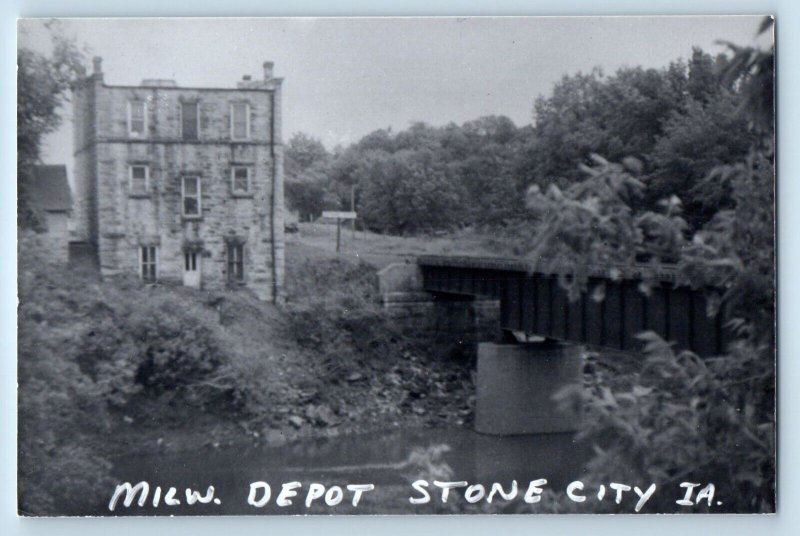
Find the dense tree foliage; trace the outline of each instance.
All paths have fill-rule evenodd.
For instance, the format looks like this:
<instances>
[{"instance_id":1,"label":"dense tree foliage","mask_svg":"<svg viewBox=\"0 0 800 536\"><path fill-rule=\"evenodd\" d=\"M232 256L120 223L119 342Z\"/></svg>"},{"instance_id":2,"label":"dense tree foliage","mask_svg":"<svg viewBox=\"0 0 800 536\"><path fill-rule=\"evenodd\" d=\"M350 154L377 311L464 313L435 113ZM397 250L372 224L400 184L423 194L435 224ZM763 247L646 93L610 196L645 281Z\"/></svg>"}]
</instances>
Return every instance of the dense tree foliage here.
<instances>
[{"instance_id":1,"label":"dense tree foliage","mask_svg":"<svg viewBox=\"0 0 800 536\"><path fill-rule=\"evenodd\" d=\"M349 209L353 190L357 209L368 227L384 233L413 233L466 226L515 227L531 216L523 211L522 199L528 187L535 184L544 192L553 184L563 189L584 179L580 165L592 165L591 154L601 154L610 162L632 157L639 161L637 176L643 187L635 206L656 210L661 200L675 194L682 202L682 216L689 229L696 230L709 220L721 204L730 207L730 183L711 171L743 160L754 141L753 129L747 129L749 119L738 113L748 98L743 81L725 76L736 59L723 54L713 57L695 47L688 61L678 60L663 68L626 67L607 77L600 69L563 77L554 87L551 95L537 98L534 105L533 125L520 128L504 116L487 116L458 125L435 127L419 122L400 132L378 129L333 156L319 143L303 135L295 136L287 148L287 197L303 219L318 216L323 207Z\"/></svg>"},{"instance_id":2,"label":"dense tree foliage","mask_svg":"<svg viewBox=\"0 0 800 536\"><path fill-rule=\"evenodd\" d=\"M727 189L708 205L709 215L703 225L692 233L681 215L681 199L675 194L681 187L659 192L669 195L655 211L636 203L653 186L664 187L662 183L647 184L640 161L629 158L617 165L595 155L592 166L582 166L585 178L562 190L553 184L546 192L532 186L528 204L534 212L529 253L533 260L570 274L561 280L572 290L585 290L589 279L579 267L589 262L631 262L643 252L656 264L666 256L677 260L681 283L712 290L711 316L723 310L735 337L722 356L702 359L688 351L678 352L652 332L639 335L645 345L641 369L623 375L600 369L587 376L588 389L583 393L586 416L583 436L595 446L595 457L589 464L591 477L602 483L619 474L634 474L645 481L674 486L685 480L713 482L726 497L716 511L773 511L775 507L775 388L774 158L773 154L772 65L774 52L737 48L720 76L742 90L741 100L753 104L735 109L724 101L728 93L716 93L704 107L698 95L690 101L689 114L666 125L670 141L661 140L660 157L668 161L710 167L710 173L695 186L707 189L711 180ZM723 139L750 141L744 148L724 147ZM718 132L719 125L737 125L743 132ZM659 510L675 509L674 500L653 504ZM716 122L717 128L694 126ZM687 147L692 139L700 148ZM698 133L705 128L706 140Z\"/></svg>"},{"instance_id":3,"label":"dense tree foliage","mask_svg":"<svg viewBox=\"0 0 800 536\"><path fill-rule=\"evenodd\" d=\"M30 176L32 167L40 161L43 139L58 128L62 122L61 108L67 99L71 83L84 72L83 64L84 54L75 41L65 37L54 24L49 24L52 34L52 53L46 55L24 47L19 48L17 54L17 128L18 226L25 228L34 228L42 225L40 220L29 205L26 184L26 178Z\"/></svg>"},{"instance_id":4,"label":"dense tree foliage","mask_svg":"<svg viewBox=\"0 0 800 536\"><path fill-rule=\"evenodd\" d=\"M405 234L452 229L465 225L485 224L502 225L523 213L522 186L515 178L515 160L521 152L526 135L530 135L530 129L519 129L507 117L489 116L468 122L460 126L452 123L443 127L433 127L424 123L415 123L406 130L398 133L383 129L372 132L334 157L328 168L328 190L334 193L341 208L349 208L353 191L358 215L367 227L381 232Z\"/></svg>"},{"instance_id":5,"label":"dense tree foliage","mask_svg":"<svg viewBox=\"0 0 800 536\"><path fill-rule=\"evenodd\" d=\"M677 61L662 69L623 68L607 79L598 69L590 73L564 77L555 87L551 97L537 99L534 115L536 129L524 170L530 182L543 188L554 183L562 188L582 179L582 171L576 163L591 164L590 154L601 154L610 161L619 161L627 157L636 157L642 165L641 178L649 186L641 202L653 210L664 196L677 195L684 203L684 217L695 230L713 214L714 207L731 193L722 185L704 180L715 167L740 161L747 153L753 139L747 128L747 119L734 112L743 102L741 92L724 74L730 58L724 55L713 58L695 47L688 63Z\"/></svg>"},{"instance_id":6,"label":"dense tree foliage","mask_svg":"<svg viewBox=\"0 0 800 536\"><path fill-rule=\"evenodd\" d=\"M328 168L331 156L320 141L307 136L299 132L291 138L285 149L285 193L288 206L297 212L300 220L307 221L319 217L322 211L327 208L337 207L338 203L330 188L331 182L328 175Z\"/></svg>"}]
</instances>

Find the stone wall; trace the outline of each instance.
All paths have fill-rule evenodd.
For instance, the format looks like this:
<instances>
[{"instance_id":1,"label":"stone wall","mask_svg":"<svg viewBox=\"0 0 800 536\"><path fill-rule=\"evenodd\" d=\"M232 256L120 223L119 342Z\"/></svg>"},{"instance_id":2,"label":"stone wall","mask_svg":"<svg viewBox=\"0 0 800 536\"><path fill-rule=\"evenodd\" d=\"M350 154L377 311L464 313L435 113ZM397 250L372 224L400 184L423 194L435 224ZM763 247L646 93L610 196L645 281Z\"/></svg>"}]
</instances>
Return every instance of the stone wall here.
<instances>
[{"instance_id":1,"label":"stone wall","mask_svg":"<svg viewBox=\"0 0 800 536\"><path fill-rule=\"evenodd\" d=\"M227 242L243 243L245 284L264 300L281 298L283 291L283 159L280 135L280 81L273 79L250 83L239 89L105 86L97 73L77 87L75 115L76 165L76 237L96 246L101 272L105 277L125 273L139 273L139 251L144 244L158 247L158 276L160 280L182 282L185 249L198 250L202 285L207 288L221 288L227 285ZM200 218L182 216L182 178L188 175L200 177L202 214ZM244 101L249 105L250 135L246 141L231 141L231 103ZM200 122L198 140L181 140L181 102L198 102ZM147 102L147 132L141 139L128 136L128 102L132 100ZM136 164L149 166L148 194L135 193L130 190L129 167ZM232 192L231 170L234 164L250 168L250 193L244 194Z\"/></svg>"},{"instance_id":2,"label":"stone wall","mask_svg":"<svg viewBox=\"0 0 800 536\"><path fill-rule=\"evenodd\" d=\"M477 346L479 342L498 341L501 337L499 320L500 312L499 300L480 299L464 296L433 294L422 290L422 281L418 266L410 263L396 263L388 266L379 272L379 286L383 307L395 321L402 331L416 338L427 338L446 357L473 359L477 358Z\"/></svg>"},{"instance_id":3,"label":"stone wall","mask_svg":"<svg viewBox=\"0 0 800 536\"><path fill-rule=\"evenodd\" d=\"M45 217L46 232L43 235L43 241L47 250L51 253L53 260L64 265L68 262L68 246L70 238L69 222L70 220L69 213L65 212L46 212Z\"/></svg>"},{"instance_id":4,"label":"stone wall","mask_svg":"<svg viewBox=\"0 0 800 536\"><path fill-rule=\"evenodd\" d=\"M97 199L96 195L97 177L95 133L96 118L95 113L95 99L98 88L102 86L102 74L95 74L73 86L73 136L74 158L73 178L74 182L73 213L76 239L97 246Z\"/></svg>"}]
</instances>

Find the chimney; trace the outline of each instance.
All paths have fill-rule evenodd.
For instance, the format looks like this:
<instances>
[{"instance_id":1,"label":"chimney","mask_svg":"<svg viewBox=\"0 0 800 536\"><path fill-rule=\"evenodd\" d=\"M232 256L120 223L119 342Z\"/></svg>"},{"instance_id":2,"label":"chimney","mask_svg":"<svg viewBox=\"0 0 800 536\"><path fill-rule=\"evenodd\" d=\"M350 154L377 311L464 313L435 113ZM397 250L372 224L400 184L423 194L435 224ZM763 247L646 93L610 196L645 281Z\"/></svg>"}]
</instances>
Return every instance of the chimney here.
<instances>
[{"instance_id":1,"label":"chimney","mask_svg":"<svg viewBox=\"0 0 800 536\"><path fill-rule=\"evenodd\" d=\"M264 81L268 81L273 79L273 72L274 62L270 61L267 61L263 63L264 75Z\"/></svg>"},{"instance_id":2,"label":"chimney","mask_svg":"<svg viewBox=\"0 0 800 536\"><path fill-rule=\"evenodd\" d=\"M93 74L98 75L102 74L102 57L98 56L94 56L92 62L93 60Z\"/></svg>"}]
</instances>

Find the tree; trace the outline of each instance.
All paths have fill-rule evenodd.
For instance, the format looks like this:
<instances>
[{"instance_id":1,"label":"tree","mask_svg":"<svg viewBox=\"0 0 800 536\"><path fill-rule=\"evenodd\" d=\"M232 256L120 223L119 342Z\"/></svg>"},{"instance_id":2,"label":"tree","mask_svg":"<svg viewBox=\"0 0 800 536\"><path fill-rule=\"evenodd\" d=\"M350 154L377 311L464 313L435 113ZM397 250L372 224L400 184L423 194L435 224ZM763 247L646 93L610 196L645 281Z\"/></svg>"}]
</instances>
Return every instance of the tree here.
<instances>
[{"instance_id":1,"label":"tree","mask_svg":"<svg viewBox=\"0 0 800 536\"><path fill-rule=\"evenodd\" d=\"M442 127L434 127L418 121L396 135L386 128L372 132L334 158L329 170L332 190L337 192L342 206L349 205L351 188L355 188L357 210L371 229L387 232L410 233L448 229L462 224L481 225L503 225L520 214L522 207L520 182L515 180L514 169L524 138L511 120L503 116L487 116L468 122L461 126L452 123Z\"/></svg>"},{"instance_id":2,"label":"tree","mask_svg":"<svg viewBox=\"0 0 800 536\"><path fill-rule=\"evenodd\" d=\"M692 55L688 65L688 73L686 87L689 96L696 101L703 103L707 103L715 94L718 90L720 81L715 68L715 63L711 56L705 53L698 47L693 47L692 51ZM716 62L723 62L724 56L720 56Z\"/></svg>"},{"instance_id":3,"label":"tree","mask_svg":"<svg viewBox=\"0 0 800 536\"><path fill-rule=\"evenodd\" d=\"M285 184L286 196L290 207L297 211L300 221L311 221L320 216L323 210L335 208L339 206L338 198L330 188L330 182L327 174L328 170L325 165L315 164L296 176L292 177L287 176Z\"/></svg>"},{"instance_id":4,"label":"tree","mask_svg":"<svg viewBox=\"0 0 800 536\"><path fill-rule=\"evenodd\" d=\"M593 166L582 166L586 179L565 190L531 188L528 204L534 212L530 257L543 258L563 272L562 283L574 292L587 289L588 277L579 268L589 262L632 262L638 253L647 252L655 264L666 254L678 259L679 283L714 290L710 295L713 315L723 310L736 337L721 356L703 359L688 351L678 352L652 332L639 335L645 345L642 366L625 374L597 371L587 376L588 389L584 395L585 428L580 435L594 446L595 457L588 464L591 479L604 483L622 472L642 481L676 485L686 479L716 483L718 489L730 490L722 506L714 510L768 512L775 509L775 363L774 182L772 86L771 68L775 52L731 47L733 54L722 75L742 91L739 109L750 126L748 155L729 165L715 165L710 174L730 184L730 201L719 208L702 228L690 233L680 214L681 201L674 194L663 200L659 212L636 206L635 201L649 187L641 178L642 164L630 158L617 165L595 155ZM658 498L651 504L660 510L674 509L674 499ZM771 19L766 19L762 32L771 28ZM563 393L566 404L571 393Z\"/></svg>"},{"instance_id":5,"label":"tree","mask_svg":"<svg viewBox=\"0 0 800 536\"><path fill-rule=\"evenodd\" d=\"M84 75L84 53L78 46L75 40L65 37L54 23L48 23L47 27L51 31L52 51L50 55L45 55L24 47L18 49L17 58L17 138L18 224L21 228L35 228L41 223L30 205L27 192L27 180L31 175L34 166L40 162L43 138L59 127L62 120L61 109L68 98L71 83Z\"/></svg>"},{"instance_id":6,"label":"tree","mask_svg":"<svg viewBox=\"0 0 800 536\"><path fill-rule=\"evenodd\" d=\"M652 207L658 200L673 194L685 201L686 217L692 228L698 229L712 217L718 209L732 207L731 184L717 175L708 176L715 168L740 162L745 158L755 140L754 133L747 128L747 118L737 112L742 96L730 91L718 91L715 98L704 103L693 99L688 101L685 110L673 113L664 123L663 134L656 143L649 158L651 171L647 177L649 201Z\"/></svg>"},{"instance_id":7,"label":"tree","mask_svg":"<svg viewBox=\"0 0 800 536\"><path fill-rule=\"evenodd\" d=\"M327 208L334 208L339 205L330 185L329 172L331 156L320 141L301 133L296 133L290 140L285 149L285 192L289 206L298 212L299 220L304 221L309 221L320 216L323 210Z\"/></svg>"},{"instance_id":8,"label":"tree","mask_svg":"<svg viewBox=\"0 0 800 536\"><path fill-rule=\"evenodd\" d=\"M516 175L528 185L537 184L543 191L552 183L563 189L584 177L578 164L592 164L589 154L600 154L613 163L628 157L637 157L643 168L642 179L648 183L645 194L638 202L655 211L660 199L676 194L683 202L684 217L693 229L697 229L713 215L717 203L722 202L728 187L707 179L713 167L738 161L746 155L752 141L752 134L746 127L747 120L737 110L742 103L741 92L736 84L722 76L730 60L723 54L715 58L695 47L687 64L679 60L662 69L623 68L607 78L597 69L589 73L566 76L556 85L551 96L537 99L534 112L535 130L519 161Z\"/></svg>"},{"instance_id":9,"label":"tree","mask_svg":"<svg viewBox=\"0 0 800 536\"><path fill-rule=\"evenodd\" d=\"M322 143L317 139L311 137L303 133L296 133L291 138L286 146L284 154L285 158L285 173L288 177L295 178L307 169L316 164L327 164L330 158L330 155Z\"/></svg>"},{"instance_id":10,"label":"tree","mask_svg":"<svg viewBox=\"0 0 800 536\"><path fill-rule=\"evenodd\" d=\"M359 190L362 191L359 210L368 227L385 233L411 234L438 229L445 229L457 226L463 213L463 194L442 163L437 161L431 150L413 151L405 150L392 154L376 151L367 154L368 161Z\"/></svg>"}]
</instances>

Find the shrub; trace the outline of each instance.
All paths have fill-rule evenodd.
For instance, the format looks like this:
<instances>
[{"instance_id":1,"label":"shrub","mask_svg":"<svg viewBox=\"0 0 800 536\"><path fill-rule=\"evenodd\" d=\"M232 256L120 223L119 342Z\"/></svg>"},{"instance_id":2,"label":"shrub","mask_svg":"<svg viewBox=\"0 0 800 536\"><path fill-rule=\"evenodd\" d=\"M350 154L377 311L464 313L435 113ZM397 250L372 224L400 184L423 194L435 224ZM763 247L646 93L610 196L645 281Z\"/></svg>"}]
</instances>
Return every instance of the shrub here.
<instances>
[{"instance_id":1,"label":"shrub","mask_svg":"<svg viewBox=\"0 0 800 536\"><path fill-rule=\"evenodd\" d=\"M198 405L213 401L217 395L225 395L229 385L212 388L209 381L219 370L223 362L229 359L216 315L199 304L168 292L145 295L142 289L128 299L109 306L106 313L95 315L97 321L87 326L82 335L80 345L84 349L80 359L83 370L107 389L107 401L117 404L126 404L136 393L143 392L152 397L166 395L182 398L187 402Z\"/></svg>"},{"instance_id":2,"label":"shrub","mask_svg":"<svg viewBox=\"0 0 800 536\"><path fill-rule=\"evenodd\" d=\"M27 513L87 513L98 504L98 493L108 491L109 463L101 453L110 446L107 438L119 416L148 411L147 423L158 425L180 408L212 410L229 418L244 419L267 415L273 401L282 397L286 388L273 369L280 350L273 345L274 308L245 292L233 292L220 296L166 286L147 287L135 278L117 278L105 281L50 263L39 238L32 231L19 234L19 297L18 326L19 398L19 505Z\"/></svg>"},{"instance_id":3,"label":"shrub","mask_svg":"<svg viewBox=\"0 0 800 536\"><path fill-rule=\"evenodd\" d=\"M50 274L58 274L65 267L52 265L42 253L44 249L35 233L21 232L18 239L20 251L26 252L19 259L18 358L18 503L20 512L29 515L82 512L92 505L92 500L107 487L109 462L100 455L94 439L108 430L109 417L104 401L104 388L81 370L76 361L77 347L75 334L69 325L73 304ZM57 296L63 299L45 299Z\"/></svg>"},{"instance_id":4,"label":"shrub","mask_svg":"<svg viewBox=\"0 0 800 536\"><path fill-rule=\"evenodd\" d=\"M399 355L400 335L392 329L378 303L377 286L377 276L373 267L363 262L354 263L338 259L302 261L295 269L288 291L290 322L285 336L296 340L303 346L319 355L318 365L323 376L330 380L340 380L350 372L376 360L385 360L387 355Z\"/></svg>"},{"instance_id":5,"label":"shrub","mask_svg":"<svg viewBox=\"0 0 800 536\"><path fill-rule=\"evenodd\" d=\"M647 342L641 369L618 377L599 372L587 377L583 437L595 445L596 456L590 464L591 477L601 482L630 471L643 480L664 485L684 479L706 479L726 491L723 509L730 511L774 511L775 457L774 402L775 384L774 295L774 170L770 155L756 149L746 163L730 168L734 208L720 210L705 228L686 239L685 226L678 215L679 199L665 201L663 214L633 210L629 192L644 188L625 167L596 158L597 166L585 169L589 178L565 191L532 192L532 206L542 215L531 255L551 267L579 267L569 272L575 277L561 279L573 292L586 289L586 273L580 266L593 262L632 262L639 253L648 253L655 264L666 255L678 258L679 282L699 288L712 287L723 291L720 304L737 336L724 355L702 360L690 352L675 353L670 345L651 332L640 335ZM654 503L652 507L663 510L675 509L674 503ZM570 403L569 393L563 393L565 403Z\"/></svg>"}]
</instances>

